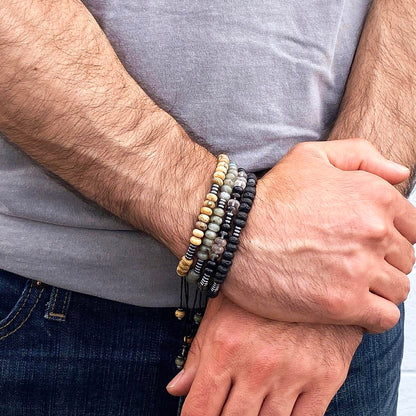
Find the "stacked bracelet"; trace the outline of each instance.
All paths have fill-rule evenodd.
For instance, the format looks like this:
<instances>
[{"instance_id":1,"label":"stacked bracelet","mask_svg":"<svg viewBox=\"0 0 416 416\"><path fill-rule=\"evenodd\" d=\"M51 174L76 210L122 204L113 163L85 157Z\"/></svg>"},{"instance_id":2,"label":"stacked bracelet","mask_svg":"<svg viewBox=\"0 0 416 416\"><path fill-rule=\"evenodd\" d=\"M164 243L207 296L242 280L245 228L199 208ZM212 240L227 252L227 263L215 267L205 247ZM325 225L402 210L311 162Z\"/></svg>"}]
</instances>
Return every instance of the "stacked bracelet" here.
<instances>
[{"instance_id":1,"label":"stacked bracelet","mask_svg":"<svg viewBox=\"0 0 416 416\"><path fill-rule=\"evenodd\" d=\"M183 342L180 354L176 357L175 362L178 369L182 368L186 360L188 351L203 316L207 297L216 297L223 282L232 264L232 260L238 247L240 234L246 223L256 192L257 177L251 173L247 174L244 169L238 169L236 163L230 162L227 155L218 155L216 169L212 179L212 185L201 209L186 252L179 262L176 272L181 279L181 286L180 305L175 314L179 320L185 319ZM197 283L198 290L190 309L189 305L189 283ZM200 305L196 308L198 296Z\"/></svg>"}]
</instances>

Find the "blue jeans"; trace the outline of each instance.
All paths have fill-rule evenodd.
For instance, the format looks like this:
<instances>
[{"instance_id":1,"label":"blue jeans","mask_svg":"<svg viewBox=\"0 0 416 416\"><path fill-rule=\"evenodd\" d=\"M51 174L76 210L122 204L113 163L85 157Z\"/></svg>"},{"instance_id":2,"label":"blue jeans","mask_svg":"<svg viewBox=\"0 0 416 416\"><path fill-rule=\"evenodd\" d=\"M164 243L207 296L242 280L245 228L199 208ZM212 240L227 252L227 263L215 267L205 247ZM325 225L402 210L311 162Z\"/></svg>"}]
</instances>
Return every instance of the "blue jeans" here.
<instances>
[{"instance_id":1,"label":"blue jeans","mask_svg":"<svg viewBox=\"0 0 416 416\"><path fill-rule=\"evenodd\" d=\"M170 308L142 308L59 289L0 270L0 416L164 416L175 415L179 400L166 394L165 386L176 373L173 361L180 344L181 327ZM366 336L354 359L348 379L329 407L327 416L395 416L403 342L403 320L392 331L376 336Z\"/></svg>"}]
</instances>

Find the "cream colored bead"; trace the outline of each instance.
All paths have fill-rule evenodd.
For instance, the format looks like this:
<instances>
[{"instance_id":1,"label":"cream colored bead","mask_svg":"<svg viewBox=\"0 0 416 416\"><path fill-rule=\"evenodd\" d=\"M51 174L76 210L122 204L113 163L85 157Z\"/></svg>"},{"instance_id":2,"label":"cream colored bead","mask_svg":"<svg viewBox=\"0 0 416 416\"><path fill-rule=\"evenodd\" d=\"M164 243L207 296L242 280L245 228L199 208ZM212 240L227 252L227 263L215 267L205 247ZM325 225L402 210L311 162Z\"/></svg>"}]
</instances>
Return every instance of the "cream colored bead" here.
<instances>
[{"instance_id":1,"label":"cream colored bead","mask_svg":"<svg viewBox=\"0 0 416 416\"><path fill-rule=\"evenodd\" d=\"M210 219L210 217L205 214L201 214L198 216L198 220L205 223L208 223Z\"/></svg>"},{"instance_id":2,"label":"cream colored bead","mask_svg":"<svg viewBox=\"0 0 416 416\"><path fill-rule=\"evenodd\" d=\"M221 186L223 185L223 180L221 178L215 177L212 179L212 183Z\"/></svg>"},{"instance_id":3,"label":"cream colored bead","mask_svg":"<svg viewBox=\"0 0 416 416\"><path fill-rule=\"evenodd\" d=\"M213 176L215 178L219 178L223 180L225 179L225 173L217 171L216 171Z\"/></svg>"},{"instance_id":4,"label":"cream colored bead","mask_svg":"<svg viewBox=\"0 0 416 416\"><path fill-rule=\"evenodd\" d=\"M197 221L196 223L196 227L200 230L205 231L207 228L207 223L205 223L201 221Z\"/></svg>"},{"instance_id":5,"label":"cream colored bead","mask_svg":"<svg viewBox=\"0 0 416 416\"><path fill-rule=\"evenodd\" d=\"M201 239L194 236L193 235L190 239L190 243L196 246L197 246L201 245L202 241Z\"/></svg>"},{"instance_id":6,"label":"cream colored bead","mask_svg":"<svg viewBox=\"0 0 416 416\"><path fill-rule=\"evenodd\" d=\"M222 166L227 168L228 170L229 164L227 162L221 161L222 162L218 162L217 165L218 166Z\"/></svg>"},{"instance_id":7,"label":"cream colored bead","mask_svg":"<svg viewBox=\"0 0 416 416\"><path fill-rule=\"evenodd\" d=\"M213 215L212 214L212 210L210 208L206 207L202 207L200 212L203 214L205 214L209 216Z\"/></svg>"},{"instance_id":8,"label":"cream colored bead","mask_svg":"<svg viewBox=\"0 0 416 416\"><path fill-rule=\"evenodd\" d=\"M176 270L176 273L180 276L186 277L185 276L187 275L187 271L185 271L180 268L179 269L179 265Z\"/></svg>"},{"instance_id":9,"label":"cream colored bead","mask_svg":"<svg viewBox=\"0 0 416 416\"><path fill-rule=\"evenodd\" d=\"M215 202L209 200L205 200L203 206L206 207L211 208L209 209L214 209L216 206Z\"/></svg>"},{"instance_id":10,"label":"cream colored bead","mask_svg":"<svg viewBox=\"0 0 416 416\"><path fill-rule=\"evenodd\" d=\"M217 172L224 172L222 173L226 174L228 170L226 167L222 166L217 166L216 171Z\"/></svg>"},{"instance_id":11,"label":"cream colored bead","mask_svg":"<svg viewBox=\"0 0 416 416\"><path fill-rule=\"evenodd\" d=\"M204 236L204 232L198 229L194 229L192 232L193 236L194 236L198 238L202 238Z\"/></svg>"},{"instance_id":12,"label":"cream colored bead","mask_svg":"<svg viewBox=\"0 0 416 416\"><path fill-rule=\"evenodd\" d=\"M193 263L193 259L188 259L184 256L183 256L180 261L180 263L182 263L186 265L191 266Z\"/></svg>"},{"instance_id":13,"label":"cream colored bead","mask_svg":"<svg viewBox=\"0 0 416 416\"><path fill-rule=\"evenodd\" d=\"M219 161L223 161L227 163L231 162L230 161L229 157L225 154L220 154L219 156L218 154L217 160Z\"/></svg>"},{"instance_id":14,"label":"cream colored bead","mask_svg":"<svg viewBox=\"0 0 416 416\"><path fill-rule=\"evenodd\" d=\"M206 197L206 199L210 201L217 202L218 198L217 195L216 195L212 193L208 193Z\"/></svg>"}]
</instances>

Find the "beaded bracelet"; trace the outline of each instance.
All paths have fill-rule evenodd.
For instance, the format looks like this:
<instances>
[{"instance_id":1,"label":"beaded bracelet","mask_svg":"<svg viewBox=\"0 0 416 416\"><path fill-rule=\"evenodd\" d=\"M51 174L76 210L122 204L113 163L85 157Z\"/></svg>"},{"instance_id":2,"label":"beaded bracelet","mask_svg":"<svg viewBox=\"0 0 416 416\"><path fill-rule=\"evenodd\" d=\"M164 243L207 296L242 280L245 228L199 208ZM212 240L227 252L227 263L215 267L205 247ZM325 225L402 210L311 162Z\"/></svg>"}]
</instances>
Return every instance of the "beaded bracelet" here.
<instances>
[{"instance_id":1,"label":"beaded bracelet","mask_svg":"<svg viewBox=\"0 0 416 416\"><path fill-rule=\"evenodd\" d=\"M232 263L232 259L239 243L239 236L246 223L247 218L256 193L256 175L248 174L242 168L238 169L235 163L230 162L227 155L222 154L217 157L217 167L213 176L211 190L207 195L192 234L186 254L180 260L176 271L181 280L180 306L175 312L175 316L180 320L185 318L184 335L180 354L175 358L176 368L181 369L185 363L189 349L203 316L207 297L214 297L218 295L220 285L224 280ZM190 310L189 306L189 283L195 283L198 282L198 290ZM195 256L197 261L191 270ZM199 296L199 308L195 307Z\"/></svg>"},{"instance_id":2,"label":"beaded bracelet","mask_svg":"<svg viewBox=\"0 0 416 416\"><path fill-rule=\"evenodd\" d=\"M224 281L232 264L232 260L240 242L239 237L242 230L245 227L249 212L253 203L256 192L256 187L257 179L255 174L251 173L247 174L242 168L239 172L244 179L236 185L233 191L236 196L236 200L237 204L233 204L233 208L238 210L233 223L234 227L231 236L229 237L216 272L213 282L209 289L208 295L211 299L218 295L220 286ZM242 203L238 202L240 194Z\"/></svg>"}]
</instances>

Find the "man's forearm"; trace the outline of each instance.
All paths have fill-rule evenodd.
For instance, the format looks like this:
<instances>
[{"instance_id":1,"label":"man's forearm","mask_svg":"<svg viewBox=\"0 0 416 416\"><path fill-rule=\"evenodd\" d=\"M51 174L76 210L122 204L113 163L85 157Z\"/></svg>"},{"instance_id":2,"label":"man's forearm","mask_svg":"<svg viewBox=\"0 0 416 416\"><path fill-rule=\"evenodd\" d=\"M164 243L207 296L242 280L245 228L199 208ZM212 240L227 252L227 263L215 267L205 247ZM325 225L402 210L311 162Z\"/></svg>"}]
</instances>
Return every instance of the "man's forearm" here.
<instances>
[{"instance_id":1,"label":"man's forearm","mask_svg":"<svg viewBox=\"0 0 416 416\"><path fill-rule=\"evenodd\" d=\"M209 188L210 175L215 168L215 157L202 147L191 141L176 122L154 104L127 73L119 61L104 34L82 3L75 0L65 0L60 2L35 0L30 2L8 1L0 4L0 128L12 141L37 161L72 185L83 194L132 224L156 237L178 255L186 248L186 236L180 228L190 230L200 203Z\"/></svg>"},{"instance_id":2,"label":"man's forearm","mask_svg":"<svg viewBox=\"0 0 416 416\"><path fill-rule=\"evenodd\" d=\"M407 166L414 172L416 161L416 101L414 94L416 87L416 76L415 72L416 62L416 2L412 0L374 0L365 24L348 81L340 112L330 136L329 140L357 137L365 138L377 147L385 157ZM400 191L407 193L413 183L412 179L405 184L399 186Z\"/></svg>"}]
</instances>

